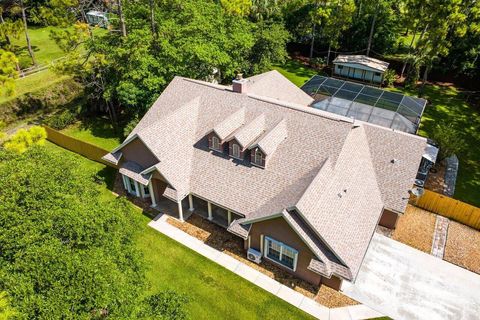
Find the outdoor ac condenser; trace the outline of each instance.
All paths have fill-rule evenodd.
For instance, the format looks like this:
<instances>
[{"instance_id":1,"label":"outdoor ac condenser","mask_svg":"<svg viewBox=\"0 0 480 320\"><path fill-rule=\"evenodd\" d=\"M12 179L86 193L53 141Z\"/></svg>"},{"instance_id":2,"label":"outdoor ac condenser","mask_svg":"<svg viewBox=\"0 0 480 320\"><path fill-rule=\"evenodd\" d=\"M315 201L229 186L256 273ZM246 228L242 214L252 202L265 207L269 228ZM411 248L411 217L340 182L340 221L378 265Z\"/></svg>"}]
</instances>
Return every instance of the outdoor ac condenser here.
<instances>
[{"instance_id":1,"label":"outdoor ac condenser","mask_svg":"<svg viewBox=\"0 0 480 320\"><path fill-rule=\"evenodd\" d=\"M254 249L250 248L249 248L247 252L247 258L252 261L258 264L259 263L261 262L262 253Z\"/></svg>"}]
</instances>

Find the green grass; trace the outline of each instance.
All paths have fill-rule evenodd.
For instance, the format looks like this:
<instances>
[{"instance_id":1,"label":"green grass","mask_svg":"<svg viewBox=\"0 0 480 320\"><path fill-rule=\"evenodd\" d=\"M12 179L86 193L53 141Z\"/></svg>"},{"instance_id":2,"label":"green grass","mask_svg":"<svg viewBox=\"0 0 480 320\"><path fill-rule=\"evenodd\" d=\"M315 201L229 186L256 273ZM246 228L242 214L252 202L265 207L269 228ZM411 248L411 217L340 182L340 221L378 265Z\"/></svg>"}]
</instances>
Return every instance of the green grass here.
<instances>
[{"instance_id":1,"label":"green grass","mask_svg":"<svg viewBox=\"0 0 480 320\"><path fill-rule=\"evenodd\" d=\"M57 27L29 27L29 34L33 51L38 64L43 65L50 63L53 60L61 57L65 55L61 49L57 45L50 37L50 32L53 30L57 30L62 29ZM19 39L12 39L13 50L19 59L22 68L26 68L32 65L32 62L28 52L26 41L24 34L20 34Z\"/></svg>"},{"instance_id":2,"label":"green grass","mask_svg":"<svg viewBox=\"0 0 480 320\"><path fill-rule=\"evenodd\" d=\"M191 319L312 319L310 316L249 282L147 226L151 218L143 215L141 210L132 206L132 210L140 216L139 233L137 240L138 248L144 255L145 263L147 267L147 281L148 287L145 294L155 293L161 290L172 289L178 292L186 294L190 300L186 307ZM106 188L113 183L114 170L70 152L48 142L46 146L51 152L62 153L64 157L74 157L78 159L80 164L78 169L84 171L104 177L107 183L99 186L102 196L101 201L113 200L115 196Z\"/></svg>"},{"instance_id":3,"label":"green grass","mask_svg":"<svg viewBox=\"0 0 480 320\"><path fill-rule=\"evenodd\" d=\"M274 66L274 69L278 71L288 79L296 85L300 87L313 76L319 73L311 68L302 64L295 60L289 59L284 65L278 66Z\"/></svg>"},{"instance_id":4,"label":"green grass","mask_svg":"<svg viewBox=\"0 0 480 320\"><path fill-rule=\"evenodd\" d=\"M112 150L116 147L122 142L123 138L120 133L115 133L115 132L107 119L100 117L91 119L87 122L82 122L80 121L72 125L61 131L68 135L76 138L90 143L98 146L107 150Z\"/></svg>"},{"instance_id":5,"label":"green grass","mask_svg":"<svg viewBox=\"0 0 480 320\"><path fill-rule=\"evenodd\" d=\"M42 89L63 80L69 77L67 76L60 76L54 72L48 69L43 71L30 75L24 78L15 79L16 83L15 93L11 96L0 96L0 104L11 100L17 97L27 93Z\"/></svg>"}]
</instances>

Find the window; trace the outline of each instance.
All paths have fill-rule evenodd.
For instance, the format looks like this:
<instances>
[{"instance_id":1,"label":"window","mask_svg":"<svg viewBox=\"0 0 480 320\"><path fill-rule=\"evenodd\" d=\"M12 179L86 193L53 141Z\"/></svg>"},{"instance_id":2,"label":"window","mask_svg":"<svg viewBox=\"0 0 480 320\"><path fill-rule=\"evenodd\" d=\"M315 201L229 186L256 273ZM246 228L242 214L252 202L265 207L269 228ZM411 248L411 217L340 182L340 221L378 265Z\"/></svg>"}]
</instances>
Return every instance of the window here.
<instances>
[{"instance_id":1,"label":"window","mask_svg":"<svg viewBox=\"0 0 480 320\"><path fill-rule=\"evenodd\" d=\"M263 154L258 147L254 150L253 159L253 163L260 166L263 166Z\"/></svg>"},{"instance_id":2,"label":"window","mask_svg":"<svg viewBox=\"0 0 480 320\"><path fill-rule=\"evenodd\" d=\"M220 142L220 141L217 136L212 136L211 141L211 148L218 151L221 151Z\"/></svg>"},{"instance_id":3,"label":"window","mask_svg":"<svg viewBox=\"0 0 480 320\"><path fill-rule=\"evenodd\" d=\"M381 73L377 72L375 72L375 76L380 77L381 75Z\"/></svg>"},{"instance_id":4,"label":"window","mask_svg":"<svg viewBox=\"0 0 480 320\"><path fill-rule=\"evenodd\" d=\"M136 195L135 181L133 179L126 177L126 179L128 179L129 188L129 192Z\"/></svg>"},{"instance_id":5,"label":"window","mask_svg":"<svg viewBox=\"0 0 480 320\"><path fill-rule=\"evenodd\" d=\"M298 251L284 244L269 237L265 237L265 257L290 269L294 271L296 270L296 267L298 255Z\"/></svg>"},{"instance_id":6,"label":"window","mask_svg":"<svg viewBox=\"0 0 480 320\"><path fill-rule=\"evenodd\" d=\"M143 189L143 197L146 198L146 197L150 197L150 194L148 186L142 185Z\"/></svg>"},{"instance_id":7,"label":"window","mask_svg":"<svg viewBox=\"0 0 480 320\"><path fill-rule=\"evenodd\" d=\"M339 70L343 69L343 66L341 65L337 65L337 66Z\"/></svg>"},{"instance_id":8,"label":"window","mask_svg":"<svg viewBox=\"0 0 480 320\"><path fill-rule=\"evenodd\" d=\"M232 143L232 156L236 158L240 158L241 157L240 146L238 144L234 143Z\"/></svg>"}]
</instances>

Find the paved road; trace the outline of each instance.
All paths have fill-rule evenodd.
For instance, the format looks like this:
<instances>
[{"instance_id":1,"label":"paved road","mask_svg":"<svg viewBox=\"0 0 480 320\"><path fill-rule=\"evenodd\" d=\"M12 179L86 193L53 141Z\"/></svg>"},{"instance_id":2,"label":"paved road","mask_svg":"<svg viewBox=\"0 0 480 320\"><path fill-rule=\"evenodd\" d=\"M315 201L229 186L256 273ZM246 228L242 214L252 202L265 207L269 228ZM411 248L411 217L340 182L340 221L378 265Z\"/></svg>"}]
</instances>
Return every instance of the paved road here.
<instances>
[{"instance_id":1,"label":"paved road","mask_svg":"<svg viewBox=\"0 0 480 320\"><path fill-rule=\"evenodd\" d=\"M346 295L394 319L423 319L430 320L434 319L475 320L480 319L480 275L476 274L415 249L379 234L375 234L358 275L355 284L344 283L342 290Z\"/></svg>"}]
</instances>

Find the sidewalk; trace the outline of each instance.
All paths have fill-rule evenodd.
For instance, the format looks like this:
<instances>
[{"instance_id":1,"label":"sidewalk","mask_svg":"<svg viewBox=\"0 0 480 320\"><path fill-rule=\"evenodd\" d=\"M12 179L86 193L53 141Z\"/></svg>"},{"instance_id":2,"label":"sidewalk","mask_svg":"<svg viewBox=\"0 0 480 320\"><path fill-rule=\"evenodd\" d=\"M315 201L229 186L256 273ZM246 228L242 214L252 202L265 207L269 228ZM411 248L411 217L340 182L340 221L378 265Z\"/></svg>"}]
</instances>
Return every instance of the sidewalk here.
<instances>
[{"instance_id":1,"label":"sidewalk","mask_svg":"<svg viewBox=\"0 0 480 320\"><path fill-rule=\"evenodd\" d=\"M281 299L293 305L311 315L319 319L332 320L360 320L380 317L383 315L363 305L359 305L337 308L328 308L284 285L243 263L226 254L219 251L205 244L201 241L176 228L170 224L166 222L167 216L161 214L149 223L149 226L209 259L231 271L243 278L271 293Z\"/></svg>"}]
</instances>

